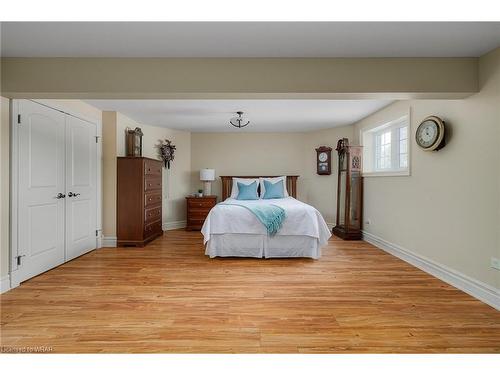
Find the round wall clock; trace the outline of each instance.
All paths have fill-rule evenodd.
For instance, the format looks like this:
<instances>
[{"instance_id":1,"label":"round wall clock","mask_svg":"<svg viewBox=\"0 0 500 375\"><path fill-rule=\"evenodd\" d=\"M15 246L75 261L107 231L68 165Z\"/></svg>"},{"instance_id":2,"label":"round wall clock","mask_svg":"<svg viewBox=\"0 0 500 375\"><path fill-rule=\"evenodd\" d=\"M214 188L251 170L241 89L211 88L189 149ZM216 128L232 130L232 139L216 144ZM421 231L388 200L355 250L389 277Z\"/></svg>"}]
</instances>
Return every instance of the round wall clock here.
<instances>
[{"instance_id":1,"label":"round wall clock","mask_svg":"<svg viewBox=\"0 0 500 375\"><path fill-rule=\"evenodd\" d=\"M418 127L416 131L416 141L419 146L423 149L427 151L437 151L445 146L445 124L443 120L436 116L429 116L422 121Z\"/></svg>"}]
</instances>

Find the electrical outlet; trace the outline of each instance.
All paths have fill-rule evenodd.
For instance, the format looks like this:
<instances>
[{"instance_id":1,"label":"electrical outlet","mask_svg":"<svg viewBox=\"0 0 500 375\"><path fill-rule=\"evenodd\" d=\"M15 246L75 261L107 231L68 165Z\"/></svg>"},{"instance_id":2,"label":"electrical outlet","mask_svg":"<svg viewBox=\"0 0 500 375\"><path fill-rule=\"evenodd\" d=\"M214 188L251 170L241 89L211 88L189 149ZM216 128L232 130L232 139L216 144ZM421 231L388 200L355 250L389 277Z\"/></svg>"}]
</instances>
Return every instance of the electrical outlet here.
<instances>
[{"instance_id":1,"label":"electrical outlet","mask_svg":"<svg viewBox=\"0 0 500 375\"><path fill-rule=\"evenodd\" d=\"M366 219L365 222L366 225L370 225L371 224L371 220L370 219Z\"/></svg>"},{"instance_id":2,"label":"electrical outlet","mask_svg":"<svg viewBox=\"0 0 500 375\"><path fill-rule=\"evenodd\" d=\"M491 257L491 267L496 269L499 270L500 270L500 260L499 258Z\"/></svg>"}]
</instances>

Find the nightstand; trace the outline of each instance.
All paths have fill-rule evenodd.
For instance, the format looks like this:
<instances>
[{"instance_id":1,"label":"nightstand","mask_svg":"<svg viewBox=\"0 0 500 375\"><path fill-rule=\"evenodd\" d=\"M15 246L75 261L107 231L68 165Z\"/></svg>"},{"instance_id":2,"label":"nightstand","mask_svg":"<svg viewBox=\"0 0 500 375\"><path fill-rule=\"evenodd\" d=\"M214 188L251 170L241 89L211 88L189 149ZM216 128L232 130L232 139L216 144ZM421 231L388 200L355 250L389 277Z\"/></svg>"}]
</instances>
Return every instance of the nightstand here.
<instances>
[{"instance_id":1,"label":"nightstand","mask_svg":"<svg viewBox=\"0 0 500 375\"><path fill-rule=\"evenodd\" d=\"M210 196L196 197L192 196L186 197L187 209L187 221L186 230L200 230L211 208L215 206L217 202L217 196L211 195Z\"/></svg>"}]
</instances>

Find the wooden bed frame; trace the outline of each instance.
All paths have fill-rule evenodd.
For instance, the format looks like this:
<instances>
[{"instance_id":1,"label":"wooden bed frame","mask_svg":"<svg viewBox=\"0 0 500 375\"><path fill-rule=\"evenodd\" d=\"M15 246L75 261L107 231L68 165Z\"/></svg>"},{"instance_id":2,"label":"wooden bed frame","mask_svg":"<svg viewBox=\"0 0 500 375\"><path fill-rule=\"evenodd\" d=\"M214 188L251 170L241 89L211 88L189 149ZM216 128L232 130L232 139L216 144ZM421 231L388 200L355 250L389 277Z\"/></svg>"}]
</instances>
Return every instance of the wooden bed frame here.
<instances>
[{"instance_id":1,"label":"wooden bed frame","mask_svg":"<svg viewBox=\"0 0 500 375\"><path fill-rule=\"evenodd\" d=\"M282 177L280 176L220 176L222 183L222 201L230 197L232 188L232 178L258 178L260 177L267 178ZM286 176L286 187L289 195L294 198L297 198L297 189L296 184L299 176L297 175L290 176ZM260 191L260 185L259 188Z\"/></svg>"}]
</instances>

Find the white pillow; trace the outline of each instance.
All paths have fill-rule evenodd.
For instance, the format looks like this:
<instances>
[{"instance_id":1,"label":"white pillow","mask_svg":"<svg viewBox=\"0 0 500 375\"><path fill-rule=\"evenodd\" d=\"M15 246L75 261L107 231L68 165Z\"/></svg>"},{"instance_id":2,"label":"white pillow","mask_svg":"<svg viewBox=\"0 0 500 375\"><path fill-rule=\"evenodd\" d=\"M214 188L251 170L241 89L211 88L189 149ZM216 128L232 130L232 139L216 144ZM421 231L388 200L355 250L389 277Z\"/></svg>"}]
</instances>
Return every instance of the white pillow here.
<instances>
[{"instance_id":1,"label":"white pillow","mask_svg":"<svg viewBox=\"0 0 500 375\"><path fill-rule=\"evenodd\" d=\"M238 182L243 184L248 185L252 184L253 182L257 182L257 186L259 183L259 178L232 178L232 188L230 198L236 199L238 195L239 191L237 184Z\"/></svg>"},{"instance_id":2,"label":"white pillow","mask_svg":"<svg viewBox=\"0 0 500 375\"><path fill-rule=\"evenodd\" d=\"M273 184L281 180L283 181L284 197L289 197L288 190L287 192L286 176L282 176L278 177L269 178L265 177L261 177L259 178L260 188L260 198L264 197L265 192L265 188L264 181L267 181Z\"/></svg>"}]
</instances>

